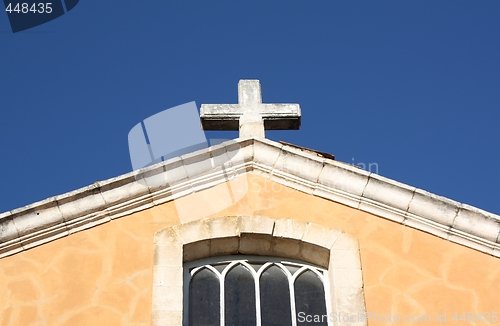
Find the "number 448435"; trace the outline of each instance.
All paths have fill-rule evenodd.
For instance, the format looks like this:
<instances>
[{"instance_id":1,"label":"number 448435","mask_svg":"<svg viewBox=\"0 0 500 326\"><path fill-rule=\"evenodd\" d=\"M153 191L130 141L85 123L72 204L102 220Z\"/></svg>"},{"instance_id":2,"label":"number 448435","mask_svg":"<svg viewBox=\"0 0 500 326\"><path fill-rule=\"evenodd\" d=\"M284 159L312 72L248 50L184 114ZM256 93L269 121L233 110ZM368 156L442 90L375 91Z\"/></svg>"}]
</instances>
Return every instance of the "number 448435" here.
<instances>
[{"instance_id":1,"label":"number 448435","mask_svg":"<svg viewBox=\"0 0 500 326\"><path fill-rule=\"evenodd\" d=\"M33 3L31 6L27 3L18 3L13 7L13 3L9 3L6 8L6 11L10 13L14 12L17 13L25 13L23 14L32 13L41 13L39 14L46 13L48 14L52 13L52 3L37 3L39 4Z\"/></svg>"},{"instance_id":2,"label":"number 448435","mask_svg":"<svg viewBox=\"0 0 500 326\"><path fill-rule=\"evenodd\" d=\"M452 320L456 322L473 322L477 321L482 322L491 322L496 323L499 321L498 312L486 312L475 314L477 313L471 312L459 314L458 312L455 312L452 317Z\"/></svg>"}]
</instances>

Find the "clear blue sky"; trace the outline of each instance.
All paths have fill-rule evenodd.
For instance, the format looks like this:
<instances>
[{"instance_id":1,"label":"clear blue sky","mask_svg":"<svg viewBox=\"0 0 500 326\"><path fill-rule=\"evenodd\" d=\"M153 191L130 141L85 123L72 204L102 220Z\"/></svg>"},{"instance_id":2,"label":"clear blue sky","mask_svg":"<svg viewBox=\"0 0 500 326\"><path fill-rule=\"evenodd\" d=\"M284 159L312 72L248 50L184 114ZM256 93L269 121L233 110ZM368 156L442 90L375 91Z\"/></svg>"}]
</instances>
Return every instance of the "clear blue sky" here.
<instances>
[{"instance_id":1,"label":"clear blue sky","mask_svg":"<svg viewBox=\"0 0 500 326\"><path fill-rule=\"evenodd\" d=\"M351 163L376 163L380 175L500 214L499 162L500 158L500 1L224 1L98 1L82 0L71 12L49 23L15 34L11 33L6 14L0 14L0 170L3 175L0 185L0 213L131 171L126 135L134 125L155 113L186 102L207 103L236 103L238 79L261 79L264 102L292 102L302 105L302 130L267 132L268 139L282 140L334 154L338 160ZM236 132L208 133L209 138L236 138Z\"/></svg>"}]
</instances>

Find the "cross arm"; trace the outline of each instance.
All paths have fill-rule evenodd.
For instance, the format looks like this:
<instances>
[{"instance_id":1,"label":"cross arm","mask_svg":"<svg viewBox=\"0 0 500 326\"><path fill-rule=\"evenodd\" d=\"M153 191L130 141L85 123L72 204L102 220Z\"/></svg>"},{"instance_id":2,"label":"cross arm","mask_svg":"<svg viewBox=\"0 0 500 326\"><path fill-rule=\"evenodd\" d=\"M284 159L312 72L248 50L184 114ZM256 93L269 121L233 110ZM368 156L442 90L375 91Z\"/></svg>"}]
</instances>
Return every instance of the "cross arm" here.
<instances>
[{"instance_id":1,"label":"cross arm","mask_svg":"<svg viewBox=\"0 0 500 326\"><path fill-rule=\"evenodd\" d=\"M200 110L200 119L204 130L239 130L239 119L242 114L238 104L202 104Z\"/></svg>"},{"instance_id":2,"label":"cross arm","mask_svg":"<svg viewBox=\"0 0 500 326\"><path fill-rule=\"evenodd\" d=\"M202 104L200 111L200 119L204 130L239 130L239 119L244 113L240 104ZM264 122L264 126L266 130L298 130L301 123L301 112L299 104L261 104L261 109L259 113Z\"/></svg>"},{"instance_id":3,"label":"cross arm","mask_svg":"<svg viewBox=\"0 0 500 326\"><path fill-rule=\"evenodd\" d=\"M300 126L301 122L301 112L299 104L262 104L263 109L261 113L262 117L264 121L264 126L266 130L298 130Z\"/></svg>"}]
</instances>

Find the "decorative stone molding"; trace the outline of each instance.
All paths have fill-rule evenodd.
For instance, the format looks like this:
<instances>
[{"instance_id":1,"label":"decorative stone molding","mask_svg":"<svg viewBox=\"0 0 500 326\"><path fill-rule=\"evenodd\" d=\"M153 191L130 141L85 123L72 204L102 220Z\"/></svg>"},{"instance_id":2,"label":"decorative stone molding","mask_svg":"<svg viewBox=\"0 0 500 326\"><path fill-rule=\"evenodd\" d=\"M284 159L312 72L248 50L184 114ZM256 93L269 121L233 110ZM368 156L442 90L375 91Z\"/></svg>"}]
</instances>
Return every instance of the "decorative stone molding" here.
<instances>
[{"instance_id":1,"label":"decorative stone molding","mask_svg":"<svg viewBox=\"0 0 500 326\"><path fill-rule=\"evenodd\" d=\"M500 258L500 216L430 193L360 169L348 164L321 157L315 153L290 146L284 145L265 139L254 140L254 156L253 173L259 174L276 182L303 192L307 193L349 206L434 235L442 238ZM297 164L298 157L302 160L302 164Z\"/></svg>"},{"instance_id":2,"label":"decorative stone molding","mask_svg":"<svg viewBox=\"0 0 500 326\"><path fill-rule=\"evenodd\" d=\"M267 256L296 259L314 264L328 269L331 304L331 311L337 314L352 316L365 316L366 311L364 299L360 257L357 240L336 229L329 229L317 224L289 219L272 219L261 216L233 216L200 220L163 229L155 234L153 288L153 326L166 325L182 325L183 297L185 286L183 282L183 263L207 257L233 255L237 254ZM356 325L366 325L366 320L356 320L357 321L340 324Z\"/></svg>"},{"instance_id":3,"label":"decorative stone molding","mask_svg":"<svg viewBox=\"0 0 500 326\"><path fill-rule=\"evenodd\" d=\"M176 158L77 190L17 209L0 214L0 257L11 255L21 251L156 205L173 200L236 178L246 173L258 174L291 188L349 206L434 235L500 258L500 216L432 194L331 159L321 157L317 153L263 139L246 138L230 141Z\"/></svg>"},{"instance_id":4,"label":"decorative stone molding","mask_svg":"<svg viewBox=\"0 0 500 326\"><path fill-rule=\"evenodd\" d=\"M236 178L252 170L253 139L238 141L230 141L163 162L114 178L98 182L86 187L41 201L24 207L0 214L0 258L37 246L85 229L167 202Z\"/></svg>"}]
</instances>

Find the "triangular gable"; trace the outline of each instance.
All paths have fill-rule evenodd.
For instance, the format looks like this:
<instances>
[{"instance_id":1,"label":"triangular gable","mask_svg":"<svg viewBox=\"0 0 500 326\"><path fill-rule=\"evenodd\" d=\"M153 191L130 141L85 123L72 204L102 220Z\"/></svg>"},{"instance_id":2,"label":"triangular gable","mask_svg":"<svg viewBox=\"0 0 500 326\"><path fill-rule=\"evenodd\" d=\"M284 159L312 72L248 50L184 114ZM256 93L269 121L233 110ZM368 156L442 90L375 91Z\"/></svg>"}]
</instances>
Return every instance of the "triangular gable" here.
<instances>
[{"instance_id":1,"label":"triangular gable","mask_svg":"<svg viewBox=\"0 0 500 326\"><path fill-rule=\"evenodd\" d=\"M0 215L0 257L7 256L59 238L165 202L171 201L233 179L245 173L256 173L279 183L306 193L346 205L437 236L495 256L500 256L500 216L467 205L459 203L328 158L313 152L263 139L249 138L231 141L173 159L105 181L97 182L87 187L4 213Z\"/></svg>"}]
</instances>

